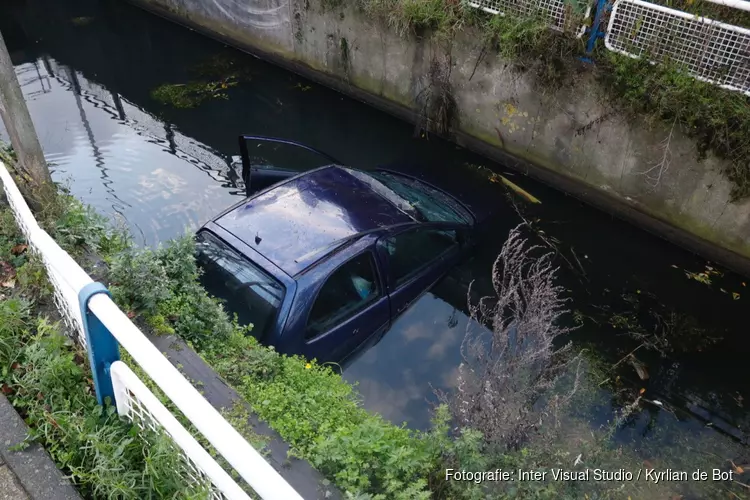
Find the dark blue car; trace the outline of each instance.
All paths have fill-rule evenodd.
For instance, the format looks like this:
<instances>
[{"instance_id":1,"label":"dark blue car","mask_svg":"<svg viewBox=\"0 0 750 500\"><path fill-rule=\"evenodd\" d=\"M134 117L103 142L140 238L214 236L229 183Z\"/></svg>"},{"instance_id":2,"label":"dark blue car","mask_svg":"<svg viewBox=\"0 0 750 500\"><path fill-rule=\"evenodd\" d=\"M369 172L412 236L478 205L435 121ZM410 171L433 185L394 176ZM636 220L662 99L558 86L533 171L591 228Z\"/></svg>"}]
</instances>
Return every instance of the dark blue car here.
<instances>
[{"instance_id":1,"label":"dark blue car","mask_svg":"<svg viewBox=\"0 0 750 500\"><path fill-rule=\"evenodd\" d=\"M416 177L388 169L363 171L331 164L289 177L276 169L272 175L275 182L230 208L203 226L197 234L198 261L203 271L202 281L210 293L226 301L228 312L236 314L242 324L254 324L253 333L263 342L286 354L299 354L322 361L343 362L360 348L379 339L395 319L457 263L471 245L471 232L479 220L471 205ZM243 151L243 176L249 176L250 169L247 153Z\"/></svg>"}]
</instances>

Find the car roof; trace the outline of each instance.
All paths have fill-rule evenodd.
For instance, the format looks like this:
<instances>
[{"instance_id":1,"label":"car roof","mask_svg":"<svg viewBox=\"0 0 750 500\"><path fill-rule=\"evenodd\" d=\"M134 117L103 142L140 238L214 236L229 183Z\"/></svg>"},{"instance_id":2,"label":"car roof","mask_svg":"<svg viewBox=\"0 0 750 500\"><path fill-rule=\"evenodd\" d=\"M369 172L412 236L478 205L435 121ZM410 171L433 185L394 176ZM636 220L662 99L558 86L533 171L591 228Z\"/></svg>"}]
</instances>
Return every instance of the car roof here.
<instances>
[{"instance_id":1,"label":"car roof","mask_svg":"<svg viewBox=\"0 0 750 500\"><path fill-rule=\"evenodd\" d=\"M376 192L361 178L362 173L338 166L328 166L302 174L244 201L216 219L215 223L257 251L290 276L294 276L355 235L381 228L415 221L410 216Z\"/></svg>"}]
</instances>

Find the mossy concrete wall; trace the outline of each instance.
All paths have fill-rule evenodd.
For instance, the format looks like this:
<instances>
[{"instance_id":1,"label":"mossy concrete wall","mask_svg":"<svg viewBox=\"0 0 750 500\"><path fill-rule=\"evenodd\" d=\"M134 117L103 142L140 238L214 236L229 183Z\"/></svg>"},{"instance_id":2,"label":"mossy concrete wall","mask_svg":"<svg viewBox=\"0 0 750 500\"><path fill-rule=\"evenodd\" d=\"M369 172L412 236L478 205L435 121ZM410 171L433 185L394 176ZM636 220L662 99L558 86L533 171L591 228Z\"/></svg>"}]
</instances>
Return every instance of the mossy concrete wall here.
<instances>
[{"instance_id":1,"label":"mossy concrete wall","mask_svg":"<svg viewBox=\"0 0 750 500\"><path fill-rule=\"evenodd\" d=\"M543 89L535 80L534 71L521 72L510 62L490 53L476 64L481 49L480 36L470 30L459 33L450 48L450 83L459 109L453 138L459 143L549 183L673 241L750 275L750 200L730 202L731 185L722 172L722 160L711 157L699 160L695 144L677 127L630 118L614 109L591 71L579 71L569 84ZM430 84L429 69L434 60L446 63L446 48L428 37L402 36L349 6L331 7L314 0L132 0L139 5L411 121L420 119L419 94ZM669 167L655 168L662 160L669 142Z\"/></svg>"}]
</instances>

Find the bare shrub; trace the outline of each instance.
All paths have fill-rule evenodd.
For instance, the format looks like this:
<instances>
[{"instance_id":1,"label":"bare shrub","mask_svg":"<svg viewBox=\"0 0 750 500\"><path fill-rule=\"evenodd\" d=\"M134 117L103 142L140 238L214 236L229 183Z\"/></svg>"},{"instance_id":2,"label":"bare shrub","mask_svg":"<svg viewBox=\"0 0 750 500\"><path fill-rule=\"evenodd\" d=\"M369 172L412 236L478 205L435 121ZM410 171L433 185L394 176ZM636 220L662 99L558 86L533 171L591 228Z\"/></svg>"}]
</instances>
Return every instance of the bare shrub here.
<instances>
[{"instance_id":1,"label":"bare shrub","mask_svg":"<svg viewBox=\"0 0 750 500\"><path fill-rule=\"evenodd\" d=\"M437 134L443 136L448 136L456 128L457 114L457 104L454 96L451 82L452 58L449 49L445 56L434 55L431 60L428 73L423 77L424 87L415 98L420 110L420 118L415 129L415 135L419 135L420 131Z\"/></svg>"},{"instance_id":2,"label":"bare shrub","mask_svg":"<svg viewBox=\"0 0 750 500\"><path fill-rule=\"evenodd\" d=\"M555 423L560 410L570 399L577 388L580 374L580 357L570 355L570 343L556 350L554 341L571 330L558 324L560 317L566 313L563 288L554 284L558 268L553 265L551 252L541 253L541 247L529 245L521 233L522 224L512 230L493 266L493 285L496 296L484 297L474 304L469 300L470 313L475 325L468 328L461 349L463 361L459 368L458 389L451 395L439 394L440 399L449 406L453 418L460 427L480 430L489 445L517 449L529 436L532 431L541 427L549 416ZM572 388L564 394L549 394L571 365L576 367Z\"/></svg>"}]
</instances>

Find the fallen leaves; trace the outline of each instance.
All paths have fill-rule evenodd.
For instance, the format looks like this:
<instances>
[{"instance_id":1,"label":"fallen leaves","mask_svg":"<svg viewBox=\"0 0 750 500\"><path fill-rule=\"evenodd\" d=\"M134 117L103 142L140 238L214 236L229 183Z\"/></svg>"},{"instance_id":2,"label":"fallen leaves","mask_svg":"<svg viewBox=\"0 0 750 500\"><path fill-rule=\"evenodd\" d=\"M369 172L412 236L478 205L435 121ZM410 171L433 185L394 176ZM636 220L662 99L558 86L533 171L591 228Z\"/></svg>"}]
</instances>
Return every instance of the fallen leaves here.
<instances>
[{"instance_id":1,"label":"fallen leaves","mask_svg":"<svg viewBox=\"0 0 750 500\"><path fill-rule=\"evenodd\" d=\"M693 272L686 269L680 269L685 273L686 277L706 285L711 286L713 283L712 277L723 277L724 273L707 264L704 271L700 272ZM739 300L741 297L740 293L732 291L731 293L732 300ZM719 291L725 294L731 294L725 288L719 286ZM676 265L672 264L671 267L679 270L680 268ZM741 286L745 287L746 283L741 281Z\"/></svg>"},{"instance_id":2,"label":"fallen leaves","mask_svg":"<svg viewBox=\"0 0 750 500\"><path fill-rule=\"evenodd\" d=\"M0 261L0 288L15 288L15 283L16 271L9 263L4 261Z\"/></svg>"},{"instance_id":3,"label":"fallen leaves","mask_svg":"<svg viewBox=\"0 0 750 500\"><path fill-rule=\"evenodd\" d=\"M686 277L707 285L711 285L712 283L710 276L710 274L704 272L696 273L689 271L685 270Z\"/></svg>"},{"instance_id":4,"label":"fallen leaves","mask_svg":"<svg viewBox=\"0 0 750 500\"><path fill-rule=\"evenodd\" d=\"M20 244L15 246L11 249L11 253L14 255L20 255L25 252L26 252L28 248L28 244Z\"/></svg>"}]
</instances>

